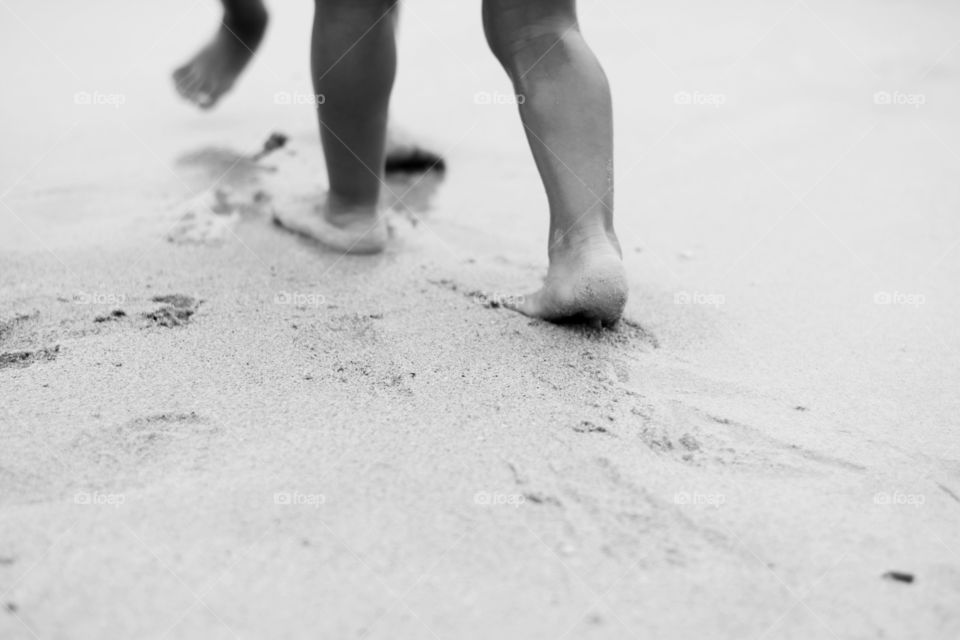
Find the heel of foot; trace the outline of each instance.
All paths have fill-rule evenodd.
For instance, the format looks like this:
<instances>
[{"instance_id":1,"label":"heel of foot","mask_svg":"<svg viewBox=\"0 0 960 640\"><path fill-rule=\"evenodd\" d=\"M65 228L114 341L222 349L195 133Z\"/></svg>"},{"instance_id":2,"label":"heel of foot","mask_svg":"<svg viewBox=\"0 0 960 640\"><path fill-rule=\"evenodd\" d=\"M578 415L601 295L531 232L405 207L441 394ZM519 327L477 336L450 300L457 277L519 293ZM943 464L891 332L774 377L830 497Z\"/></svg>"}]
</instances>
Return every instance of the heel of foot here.
<instances>
[{"instance_id":1,"label":"heel of foot","mask_svg":"<svg viewBox=\"0 0 960 640\"><path fill-rule=\"evenodd\" d=\"M343 253L362 255L380 253L387 247L389 232L385 217L381 214L356 216L338 216L335 222L314 206L302 203L282 203L273 210L272 218L275 225L312 240L323 246Z\"/></svg>"},{"instance_id":2,"label":"heel of foot","mask_svg":"<svg viewBox=\"0 0 960 640\"><path fill-rule=\"evenodd\" d=\"M628 292L626 273L619 256L612 248L602 248L568 261L557 258L553 261L542 289L527 296L521 296L517 303L505 305L526 315L558 323L585 323L596 326L614 326L622 315L627 300Z\"/></svg>"},{"instance_id":3,"label":"heel of foot","mask_svg":"<svg viewBox=\"0 0 960 640\"><path fill-rule=\"evenodd\" d=\"M576 303L578 314L591 321L597 321L606 326L614 325L622 316L628 297L628 286L625 269L619 259L612 259L600 264L595 264L587 272L582 275L576 287Z\"/></svg>"}]
</instances>

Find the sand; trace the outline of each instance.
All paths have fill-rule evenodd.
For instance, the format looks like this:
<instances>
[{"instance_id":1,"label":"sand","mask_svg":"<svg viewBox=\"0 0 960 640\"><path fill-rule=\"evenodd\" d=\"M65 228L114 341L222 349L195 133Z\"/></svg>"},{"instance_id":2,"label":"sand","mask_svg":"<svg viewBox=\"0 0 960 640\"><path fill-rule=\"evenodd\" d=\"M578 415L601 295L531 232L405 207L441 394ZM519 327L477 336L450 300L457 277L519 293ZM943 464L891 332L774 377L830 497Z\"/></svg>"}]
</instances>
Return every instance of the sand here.
<instances>
[{"instance_id":1,"label":"sand","mask_svg":"<svg viewBox=\"0 0 960 640\"><path fill-rule=\"evenodd\" d=\"M504 310L502 300L534 288L545 272L545 206L502 73L485 50L477 11L437 0L410 0L405 15L394 119L447 157L446 175L396 179L389 251L374 257L338 257L270 225L270 209L323 188L306 64L310 5L278 7L263 51L234 93L211 115L179 103L166 76L211 31L216 3L88 3L58 7L4 0L1 22L4 142L0 168L0 632L2 638L812 638L956 638L960 630L960 440L957 435L960 245L956 176L960 165L958 9L950 3L694 2L681 5L583 2L583 28L607 67L617 104L618 226L632 287L625 320L616 332L553 326ZM249 160L273 131L289 135L289 144L257 161Z\"/></svg>"}]
</instances>

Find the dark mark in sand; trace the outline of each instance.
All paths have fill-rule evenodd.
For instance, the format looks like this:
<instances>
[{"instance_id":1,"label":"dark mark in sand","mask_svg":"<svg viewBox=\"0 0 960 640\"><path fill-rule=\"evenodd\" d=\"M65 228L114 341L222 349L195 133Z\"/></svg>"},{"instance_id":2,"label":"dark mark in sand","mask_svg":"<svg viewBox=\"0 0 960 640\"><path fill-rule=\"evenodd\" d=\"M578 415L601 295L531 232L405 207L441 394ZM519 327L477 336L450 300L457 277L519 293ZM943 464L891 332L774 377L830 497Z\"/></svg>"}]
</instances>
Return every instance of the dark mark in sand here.
<instances>
[{"instance_id":1,"label":"dark mark in sand","mask_svg":"<svg viewBox=\"0 0 960 640\"><path fill-rule=\"evenodd\" d=\"M953 491L947 487L942 484L938 483L937 482L937 486L944 492L954 500L960 503L960 497Z\"/></svg>"},{"instance_id":2,"label":"dark mark in sand","mask_svg":"<svg viewBox=\"0 0 960 640\"><path fill-rule=\"evenodd\" d=\"M277 132L273 132L264 143L263 148L249 159L256 162L274 151L284 147L288 141L288 136L285 134Z\"/></svg>"},{"instance_id":3,"label":"dark mark in sand","mask_svg":"<svg viewBox=\"0 0 960 640\"><path fill-rule=\"evenodd\" d=\"M538 493L528 492L523 494L524 499L536 504L548 504L560 507L563 505L558 498L551 496Z\"/></svg>"},{"instance_id":4,"label":"dark mark in sand","mask_svg":"<svg viewBox=\"0 0 960 640\"><path fill-rule=\"evenodd\" d=\"M690 451L698 451L702 448L700 444L695 437L688 433L682 436L679 440L679 443L686 449Z\"/></svg>"},{"instance_id":5,"label":"dark mark in sand","mask_svg":"<svg viewBox=\"0 0 960 640\"><path fill-rule=\"evenodd\" d=\"M882 577L886 579L910 584L914 582L915 578L913 574L904 572L894 571L885 572Z\"/></svg>"},{"instance_id":6,"label":"dark mark in sand","mask_svg":"<svg viewBox=\"0 0 960 640\"><path fill-rule=\"evenodd\" d=\"M385 162L385 173L423 173L431 171L445 172L445 161L441 156L417 146L403 146L388 152Z\"/></svg>"},{"instance_id":7,"label":"dark mark in sand","mask_svg":"<svg viewBox=\"0 0 960 640\"><path fill-rule=\"evenodd\" d=\"M52 361L56 359L60 350L59 344L51 348L45 348L29 351L20 351L0 353L0 369L15 367L26 367L36 362L43 361Z\"/></svg>"},{"instance_id":8,"label":"dark mark in sand","mask_svg":"<svg viewBox=\"0 0 960 640\"><path fill-rule=\"evenodd\" d=\"M573 427L573 431L580 433L598 433L611 434L605 426L597 425L590 421L585 420Z\"/></svg>"},{"instance_id":9,"label":"dark mark in sand","mask_svg":"<svg viewBox=\"0 0 960 640\"><path fill-rule=\"evenodd\" d=\"M193 297L181 294L167 294L165 295L158 295L153 297L151 301L170 305L179 308L193 308L198 307L201 301Z\"/></svg>"},{"instance_id":10,"label":"dark mark in sand","mask_svg":"<svg viewBox=\"0 0 960 640\"><path fill-rule=\"evenodd\" d=\"M156 325L169 328L181 326L187 323L194 313L194 310L188 309L182 309L166 306L145 314L144 317Z\"/></svg>"},{"instance_id":11,"label":"dark mark in sand","mask_svg":"<svg viewBox=\"0 0 960 640\"><path fill-rule=\"evenodd\" d=\"M31 314L19 314L8 320L0 320L0 344L7 338L22 324L28 321L38 318L40 312L35 312Z\"/></svg>"},{"instance_id":12,"label":"dark mark in sand","mask_svg":"<svg viewBox=\"0 0 960 640\"><path fill-rule=\"evenodd\" d=\"M95 323L102 323L110 321L115 321L127 316L126 312L120 309L115 309L109 314L95 317L94 320Z\"/></svg>"},{"instance_id":13,"label":"dark mark in sand","mask_svg":"<svg viewBox=\"0 0 960 640\"><path fill-rule=\"evenodd\" d=\"M141 315L155 325L170 328L185 325L195 313L202 300L181 294L156 295L151 300L164 305L152 311Z\"/></svg>"},{"instance_id":14,"label":"dark mark in sand","mask_svg":"<svg viewBox=\"0 0 960 640\"><path fill-rule=\"evenodd\" d=\"M175 413L177 412L156 414L139 418L132 420L130 424L138 425L141 424L166 423L177 423L181 422L196 423L200 422L201 418L196 411L191 411L187 413L185 412Z\"/></svg>"},{"instance_id":15,"label":"dark mark in sand","mask_svg":"<svg viewBox=\"0 0 960 640\"><path fill-rule=\"evenodd\" d=\"M431 284L444 288L445 288L451 291L458 292L460 289L459 285L455 282L449 279L445 278L435 280L431 279L426 280Z\"/></svg>"}]
</instances>

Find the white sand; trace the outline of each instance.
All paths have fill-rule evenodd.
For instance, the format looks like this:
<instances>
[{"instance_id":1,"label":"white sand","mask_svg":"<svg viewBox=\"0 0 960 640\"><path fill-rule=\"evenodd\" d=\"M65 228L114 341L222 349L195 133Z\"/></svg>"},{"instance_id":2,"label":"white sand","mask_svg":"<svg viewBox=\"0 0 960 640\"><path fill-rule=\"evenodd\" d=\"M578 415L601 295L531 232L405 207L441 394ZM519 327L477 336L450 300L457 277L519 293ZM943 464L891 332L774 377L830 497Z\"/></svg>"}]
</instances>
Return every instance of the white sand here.
<instances>
[{"instance_id":1,"label":"white sand","mask_svg":"<svg viewBox=\"0 0 960 640\"><path fill-rule=\"evenodd\" d=\"M545 325L480 303L534 287L545 268L545 204L536 180L502 73L484 49L477 5L411 0L405 14L395 117L445 153L451 168L442 184L422 183L403 198L414 211L394 216L396 240L386 256L337 258L269 226L263 205L245 207L232 218L210 218L193 204L216 181L235 205L262 189L277 201L322 187L310 106L276 104L276 93L306 97L309 3L278 7L262 56L218 111L199 115L177 101L166 75L209 33L217 18L215 2L45 4L3 0L0 23L4 149L0 154L0 371L0 638L258 637L509 638L956 638L960 632L960 449L957 431L960 159L958 9L952 3L784 2L689 3L584 2L583 28L608 69L617 102L618 225L631 278L630 327L603 335ZM296 155L274 154L271 174L231 163L275 130L289 132ZM162 327L144 316L165 306L150 298L174 292L204 300L182 326ZM211 220L204 244L168 243L191 207ZM75 105L77 91L103 103L122 95L123 105ZM912 584L884 578L889 570L912 574ZM875 104L877 91L890 92L892 104ZM94 322L117 308L127 316Z\"/></svg>"}]
</instances>

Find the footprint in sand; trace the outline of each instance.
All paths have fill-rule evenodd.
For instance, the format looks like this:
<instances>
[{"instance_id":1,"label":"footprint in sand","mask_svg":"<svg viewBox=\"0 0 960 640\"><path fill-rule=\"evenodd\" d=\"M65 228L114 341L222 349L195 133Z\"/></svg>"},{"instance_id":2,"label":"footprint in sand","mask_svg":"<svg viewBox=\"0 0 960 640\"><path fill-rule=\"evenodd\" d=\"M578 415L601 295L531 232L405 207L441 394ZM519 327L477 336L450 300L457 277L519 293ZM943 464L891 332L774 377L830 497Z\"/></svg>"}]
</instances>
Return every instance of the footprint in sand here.
<instances>
[{"instance_id":1,"label":"footprint in sand","mask_svg":"<svg viewBox=\"0 0 960 640\"><path fill-rule=\"evenodd\" d=\"M152 301L162 305L151 311L143 313L142 317L149 321L150 325L168 328L183 326L189 322L203 301L193 297L181 294L170 294L153 296Z\"/></svg>"},{"instance_id":2,"label":"footprint in sand","mask_svg":"<svg viewBox=\"0 0 960 640\"><path fill-rule=\"evenodd\" d=\"M182 213L179 219L167 233L166 237L168 241L177 244L219 246L235 234L235 228L241 220L265 215L265 205L269 202L269 198L263 191L258 191L248 198L225 188L220 188L212 192L195 197L182 206Z\"/></svg>"},{"instance_id":3,"label":"footprint in sand","mask_svg":"<svg viewBox=\"0 0 960 640\"><path fill-rule=\"evenodd\" d=\"M759 471L791 472L804 474L815 473L819 470L863 472L863 466L841 458L777 439L765 433L762 428L752 426L676 402L664 407L638 406L632 411L640 420L639 438L651 449L660 454L673 456L683 463L697 465L719 465Z\"/></svg>"},{"instance_id":4,"label":"footprint in sand","mask_svg":"<svg viewBox=\"0 0 960 640\"><path fill-rule=\"evenodd\" d=\"M210 441L222 432L220 428L208 418L193 411L185 412L163 412L135 418L122 423L84 430L67 446L65 459L87 461L95 465L97 473L140 475L145 464L175 458L183 465L202 455Z\"/></svg>"},{"instance_id":5,"label":"footprint in sand","mask_svg":"<svg viewBox=\"0 0 960 640\"><path fill-rule=\"evenodd\" d=\"M39 312L29 314L18 314L11 318L0 321L0 370L11 368L24 368L38 362L48 362L56 359L60 352L60 344L39 347L35 346L38 338Z\"/></svg>"}]
</instances>

